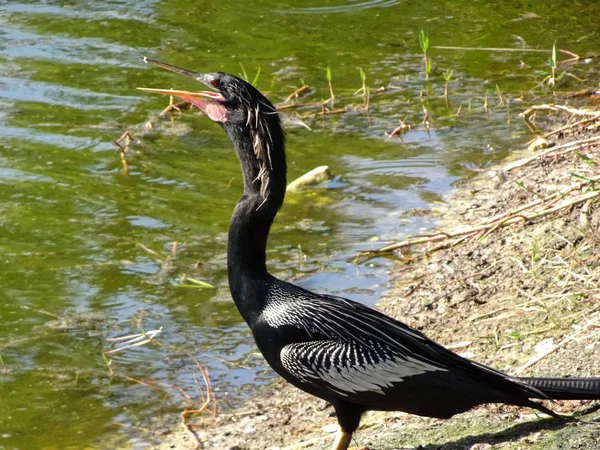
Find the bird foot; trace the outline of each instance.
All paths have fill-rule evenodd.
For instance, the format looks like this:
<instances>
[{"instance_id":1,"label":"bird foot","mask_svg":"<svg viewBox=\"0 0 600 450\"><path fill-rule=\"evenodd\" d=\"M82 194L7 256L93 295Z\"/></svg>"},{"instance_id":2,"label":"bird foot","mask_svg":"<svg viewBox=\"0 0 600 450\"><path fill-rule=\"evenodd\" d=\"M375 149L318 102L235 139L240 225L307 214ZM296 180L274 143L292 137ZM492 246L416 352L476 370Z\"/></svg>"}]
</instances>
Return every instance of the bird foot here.
<instances>
[{"instance_id":1,"label":"bird foot","mask_svg":"<svg viewBox=\"0 0 600 450\"><path fill-rule=\"evenodd\" d=\"M352 433L348 433L340 430L337 434L331 450L348 450L352 437Z\"/></svg>"}]
</instances>

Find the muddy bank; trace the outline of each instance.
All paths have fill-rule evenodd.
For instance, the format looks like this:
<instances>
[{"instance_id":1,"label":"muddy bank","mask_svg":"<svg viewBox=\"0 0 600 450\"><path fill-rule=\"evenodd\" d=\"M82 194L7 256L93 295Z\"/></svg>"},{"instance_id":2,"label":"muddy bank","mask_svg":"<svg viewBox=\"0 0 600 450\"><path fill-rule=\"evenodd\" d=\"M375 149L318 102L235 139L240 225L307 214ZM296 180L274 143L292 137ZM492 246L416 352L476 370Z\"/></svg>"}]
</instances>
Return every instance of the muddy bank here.
<instances>
[{"instance_id":1,"label":"muddy bank","mask_svg":"<svg viewBox=\"0 0 600 450\"><path fill-rule=\"evenodd\" d=\"M515 152L513 160L482 175L460 187L445 206L436 211L440 218L439 230L454 238L432 241L407 253L407 248L395 250L398 261L392 287L377 308L418 329L458 353L517 376L600 376L600 215L595 178L600 175L600 119L578 110L538 110L545 140ZM533 410L501 405L487 405L445 421L415 417L400 413L367 413L356 436L356 445L378 450L423 448L428 449L600 449L600 425L570 424L538 417ZM235 413L219 415L215 421L194 428L205 449L328 449L336 429L335 414L326 403L303 393L280 381ZM548 405L561 413L582 415L588 420L600 417L594 402L564 402ZM177 434L166 437L162 448L193 448L192 442Z\"/></svg>"}]
</instances>

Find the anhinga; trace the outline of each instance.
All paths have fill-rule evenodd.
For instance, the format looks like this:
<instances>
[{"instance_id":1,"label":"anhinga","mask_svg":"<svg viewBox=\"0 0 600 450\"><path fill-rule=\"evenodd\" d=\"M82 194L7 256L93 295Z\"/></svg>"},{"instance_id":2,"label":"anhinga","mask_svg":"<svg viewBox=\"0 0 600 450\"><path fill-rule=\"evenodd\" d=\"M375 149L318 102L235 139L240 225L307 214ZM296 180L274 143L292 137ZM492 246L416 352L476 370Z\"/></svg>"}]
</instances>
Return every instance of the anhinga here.
<instances>
[{"instance_id":1,"label":"anhinga","mask_svg":"<svg viewBox=\"0 0 600 450\"><path fill-rule=\"evenodd\" d=\"M534 408L556 417L554 412L532 399L600 399L600 378L561 379L557 378L516 378L457 355L433 341L420 332L378 311L344 298L314 293L276 278L267 272L265 251L270 227L283 202L286 188L286 164L284 135L276 109L255 87L240 78L220 72L200 74L144 57L144 61L196 80L213 89L207 93L159 89L142 89L151 92L176 96L197 106L227 133L239 158L244 181L244 192L233 212L229 230L227 254L228 276L232 297L243 318L249 326L259 349L271 367L291 384L332 404L341 428L331 449L346 450L364 412L368 410L402 411L426 417L447 418L484 403L503 403Z\"/></svg>"}]
</instances>

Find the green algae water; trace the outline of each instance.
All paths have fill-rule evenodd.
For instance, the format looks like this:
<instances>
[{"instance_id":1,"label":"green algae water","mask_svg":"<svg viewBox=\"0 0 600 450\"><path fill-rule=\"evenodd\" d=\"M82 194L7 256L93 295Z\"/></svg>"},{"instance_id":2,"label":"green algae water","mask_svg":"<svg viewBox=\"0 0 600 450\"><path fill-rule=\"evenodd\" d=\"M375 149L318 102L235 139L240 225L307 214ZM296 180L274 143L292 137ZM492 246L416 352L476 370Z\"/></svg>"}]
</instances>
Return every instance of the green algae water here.
<instances>
[{"instance_id":1,"label":"green algae water","mask_svg":"<svg viewBox=\"0 0 600 450\"><path fill-rule=\"evenodd\" d=\"M136 86L197 89L192 82L144 65L139 58L149 56L197 71L247 72L251 79L260 67L258 86L276 104L306 82L311 88L304 102L329 99L326 73L329 66L339 106L362 104L360 67L372 92L368 114L357 108L298 126L292 113L287 113L289 180L319 165L329 165L338 178L310 192L289 195L272 231L268 255L271 272L308 288L375 304L393 265L382 258L361 266L352 264L356 253L423 230L435 224L428 216L406 214L412 210L427 210L450 191L453 183L499 161L515 145L527 141L532 135L516 115L531 102L552 100L554 93L546 87L553 44L583 56L597 52L600 35L593 1L532 3L364 1L295 2L249 1L244 3L171 1L7 1L0 4L0 449L143 448L176 421L185 404L179 389L198 399L201 382L196 362L208 369L220 410L227 410L275 378L253 347L251 337L230 299L226 279L226 234L229 217L242 188L239 164L223 131L198 112L177 114L137 141L129 157L129 173L125 175L113 140L129 129L134 138L146 121L165 107L167 99L136 92ZM557 74L567 71L555 88L562 93L597 85L598 67L593 59L557 68ZM159 341L102 357L117 344L109 339L162 328ZM418 36L423 29L430 38L431 73L426 83ZM400 138L387 136L403 121L415 127ZM180 285L187 276L213 285L206 289ZM452 71L446 102L443 73ZM428 132L421 124L426 114L431 126Z\"/></svg>"}]
</instances>

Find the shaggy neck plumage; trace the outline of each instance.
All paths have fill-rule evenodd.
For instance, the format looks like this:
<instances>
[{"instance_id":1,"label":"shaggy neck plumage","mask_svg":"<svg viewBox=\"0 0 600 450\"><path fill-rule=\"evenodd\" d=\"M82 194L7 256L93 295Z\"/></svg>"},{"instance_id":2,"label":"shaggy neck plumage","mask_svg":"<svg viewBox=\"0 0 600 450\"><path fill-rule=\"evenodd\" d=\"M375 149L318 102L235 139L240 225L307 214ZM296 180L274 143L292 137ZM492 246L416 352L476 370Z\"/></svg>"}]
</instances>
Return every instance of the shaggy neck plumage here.
<instances>
[{"instance_id":1,"label":"shaggy neck plumage","mask_svg":"<svg viewBox=\"0 0 600 450\"><path fill-rule=\"evenodd\" d=\"M260 312L264 297L260 291L270 276L267 272L265 250L271 225L284 200L286 185L286 170L284 137L277 114L259 117L261 126L238 126L224 127L233 144L240 162L244 181L244 193L234 210L230 224L228 246L228 278L233 299L247 322L252 311Z\"/></svg>"}]
</instances>

